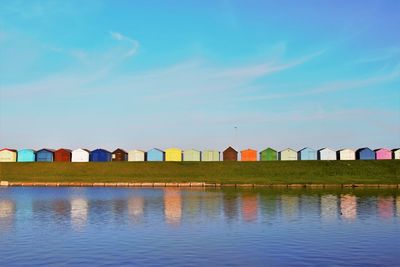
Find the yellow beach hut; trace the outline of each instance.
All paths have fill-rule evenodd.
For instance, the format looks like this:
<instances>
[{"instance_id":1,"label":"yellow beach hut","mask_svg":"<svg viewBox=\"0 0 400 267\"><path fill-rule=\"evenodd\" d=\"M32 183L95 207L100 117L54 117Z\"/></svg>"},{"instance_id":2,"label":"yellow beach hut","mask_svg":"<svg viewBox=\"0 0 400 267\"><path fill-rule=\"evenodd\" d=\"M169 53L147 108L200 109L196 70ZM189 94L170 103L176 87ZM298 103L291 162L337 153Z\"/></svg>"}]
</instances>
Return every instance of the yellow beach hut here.
<instances>
[{"instance_id":1,"label":"yellow beach hut","mask_svg":"<svg viewBox=\"0 0 400 267\"><path fill-rule=\"evenodd\" d=\"M17 160L17 154L16 150L9 149L5 148L0 150L0 162L16 162Z\"/></svg>"},{"instance_id":2,"label":"yellow beach hut","mask_svg":"<svg viewBox=\"0 0 400 267\"><path fill-rule=\"evenodd\" d=\"M182 161L182 150L178 148L169 148L165 150L165 160L168 161Z\"/></svg>"},{"instance_id":3,"label":"yellow beach hut","mask_svg":"<svg viewBox=\"0 0 400 267\"><path fill-rule=\"evenodd\" d=\"M279 160L285 161L296 160L298 159L298 154L295 150L288 148L279 152Z\"/></svg>"}]
</instances>

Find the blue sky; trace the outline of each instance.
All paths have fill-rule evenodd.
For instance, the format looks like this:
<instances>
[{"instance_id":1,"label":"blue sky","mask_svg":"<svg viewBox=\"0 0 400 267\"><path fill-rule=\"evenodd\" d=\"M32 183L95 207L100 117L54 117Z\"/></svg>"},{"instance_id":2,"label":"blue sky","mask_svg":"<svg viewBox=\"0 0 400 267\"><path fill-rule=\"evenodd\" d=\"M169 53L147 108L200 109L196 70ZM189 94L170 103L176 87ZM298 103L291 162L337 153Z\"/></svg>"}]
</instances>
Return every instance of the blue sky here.
<instances>
[{"instance_id":1,"label":"blue sky","mask_svg":"<svg viewBox=\"0 0 400 267\"><path fill-rule=\"evenodd\" d=\"M240 149L249 147L259 149L269 146L279 149L310 147L355 148L364 146L393 148L400 145L400 1L227 1L148 1L34 1L2 0L0 10L0 146L18 148L65 147L147 149L154 147L209 148L221 149L231 144Z\"/></svg>"}]
</instances>

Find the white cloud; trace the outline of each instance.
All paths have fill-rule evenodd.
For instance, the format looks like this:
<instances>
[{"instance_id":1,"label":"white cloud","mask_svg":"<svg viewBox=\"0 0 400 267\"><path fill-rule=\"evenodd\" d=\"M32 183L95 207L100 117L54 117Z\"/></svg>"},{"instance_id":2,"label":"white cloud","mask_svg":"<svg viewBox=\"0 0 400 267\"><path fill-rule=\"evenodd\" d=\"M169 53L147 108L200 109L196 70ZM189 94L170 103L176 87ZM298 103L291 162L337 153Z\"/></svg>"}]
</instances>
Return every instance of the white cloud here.
<instances>
[{"instance_id":1,"label":"white cloud","mask_svg":"<svg viewBox=\"0 0 400 267\"><path fill-rule=\"evenodd\" d=\"M125 41L127 42L132 46L126 54L127 57L130 57L136 54L138 54L137 53L139 49L139 43L138 41L128 37L118 32L114 32L110 31L110 34L113 39L119 41Z\"/></svg>"}]
</instances>

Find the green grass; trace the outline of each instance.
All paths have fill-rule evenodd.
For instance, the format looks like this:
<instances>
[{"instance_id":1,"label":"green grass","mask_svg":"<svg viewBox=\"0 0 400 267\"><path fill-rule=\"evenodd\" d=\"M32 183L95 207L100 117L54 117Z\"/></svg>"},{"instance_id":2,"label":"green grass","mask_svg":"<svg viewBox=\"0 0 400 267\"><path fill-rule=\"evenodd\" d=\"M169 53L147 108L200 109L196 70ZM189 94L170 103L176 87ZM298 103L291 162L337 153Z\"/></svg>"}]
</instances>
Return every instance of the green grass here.
<instances>
[{"instance_id":1,"label":"green grass","mask_svg":"<svg viewBox=\"0 0 400 267\"><path fill-rule=\"evenodd\" d=\"M400 161L390 160L386 161L304 161L286 162L282 161L268 162L117 162L97 163L93 162L87 163L63 163L59 162L47 163L0 163L0 180L6 180L12 182L194 182L227 183L282 184L295 183L304 184L308 183L321 184L337 184L348 183L371 184L400 184Z\"/></svg>"}]
</instances>

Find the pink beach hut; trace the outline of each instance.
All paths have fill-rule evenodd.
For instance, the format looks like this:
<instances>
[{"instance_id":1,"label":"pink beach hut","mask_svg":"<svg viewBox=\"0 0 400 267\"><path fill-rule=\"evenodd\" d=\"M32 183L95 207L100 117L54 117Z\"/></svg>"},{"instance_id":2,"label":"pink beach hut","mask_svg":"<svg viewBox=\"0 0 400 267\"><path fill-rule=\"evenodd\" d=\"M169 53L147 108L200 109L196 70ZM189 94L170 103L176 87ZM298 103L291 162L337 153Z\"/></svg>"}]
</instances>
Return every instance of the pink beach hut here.
<instances>
[{"instance_id":1,"label":"pink beach hut","mask_svg":"<svg viewBox=\"0 0 400 267\"><path fill-rule=\"evenodd\" d=\"M384 148L379 148L381 149L376 149L375 151L376 155L376 159L379 160L388 160L392 159L392 151Z\"/></svg>"}]
</instances>

